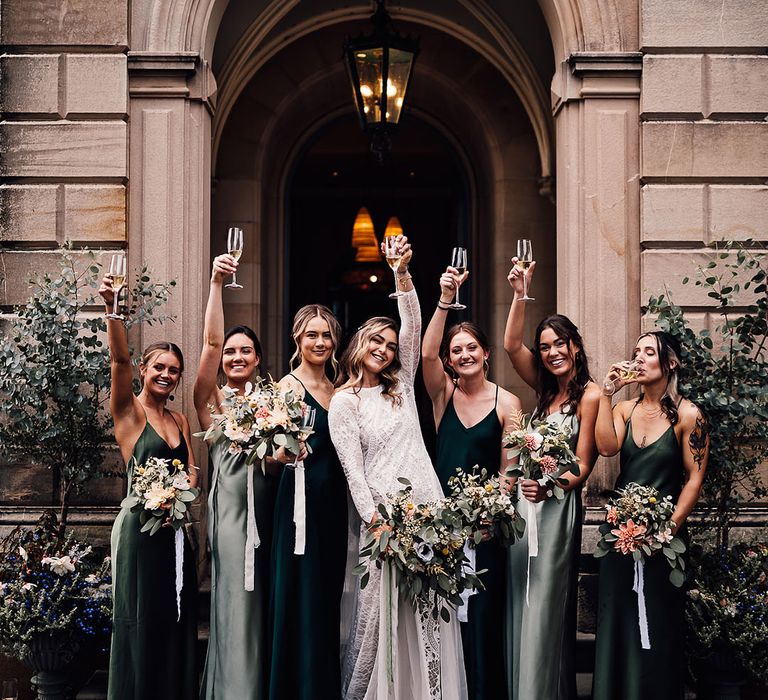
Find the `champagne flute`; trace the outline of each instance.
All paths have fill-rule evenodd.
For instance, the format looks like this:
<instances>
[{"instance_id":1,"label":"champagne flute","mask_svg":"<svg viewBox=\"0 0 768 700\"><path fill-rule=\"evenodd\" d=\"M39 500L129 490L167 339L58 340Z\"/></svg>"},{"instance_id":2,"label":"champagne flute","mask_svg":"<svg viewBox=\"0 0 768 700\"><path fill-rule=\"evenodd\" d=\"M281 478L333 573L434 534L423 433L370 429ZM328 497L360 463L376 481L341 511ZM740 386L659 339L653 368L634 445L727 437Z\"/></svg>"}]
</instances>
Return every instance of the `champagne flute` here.
<instances>
[{"instance_id":1,"label":"champagne flute","mask_svg":"<svg viewBox=\"0 0 768 700\"><path fill-rule=\"evenodd\" d=\"M621 365L617 372L617 379L613 380L606 380L603 387L612 394L618 390L617 381L620 380L625 385L636 380L638 375L638 365L635 359L631 359L621 363Z\"/></svg>"},{"instance_id":2,"label":"champagne flute","mask_svg":"<svg viewBox=\"0 0 768 700\"><path fill-rule=\"evenodd\" d=\"M112 279L113 299L113 308L112 313L107 314L107 318L119 320L124 320L124 316L118 312L119 306L119 298L120 292L125 285L126 275L126 259L124 251L112 255L109 273Z\"/></svg>"},{"instance_id":3,"label":"champagne flute","mask_svg":"<svg viewBox=\"0 0 768 700\"><path fill-rule=\"evenodd\" d=\"M0 694L0 700L17 700L18 696L18 684L16 678L11 678L2 681L2 686Z\"/></svg>"},{"instance_id":4,"label":"champagne flute","mask_svg":"<svg viewBox=\"0 0 768 700\"><path fill-rule=\"evenodd\" d=\"M227 245L228 253L238 262L240 258L243 250L243 234L242 229L235 227L230 227L228 230L228 240ZM233 273L232 282L226 285L227 288L244 288L240 285L236 282L236 273Z\"/></svg>"},{"instance_id":5,"label":"champagne flute","mask_svg":"<svg viewBox=\"0 0 768 700\"><path fill-rule=\"evenodd\" d=\"M451 262L451 266L455 268L460 276L463 276L467 268L467 252L465 248L461 247L454 247L452 251ZM453 303L449 305L449 308L460 310L467 307L459 302L459 285L456 289L455 299Z\"/></svg>"},{"instance_id":6,"label":"champagne flute","mask_svg":"<svg viewBox=\"0 0 768 700\"><path fill-rule=\"evenodd\" d=\"M387 263L393 272L395 280L395 292L389 294L389 298L395 299L403 295L401 292L397 291L397 283L398 285L397 272L402 258L402 254L400 250L396 236L384 236L384 250Z\"/></svg>"},{"instance_id":7,"label":"champagne flute","mask_svg":"<svg viewBox=\"0 0 768 700\"><path fill-rule=\"evenodd\" d=\"M519 298L519 301L528 302L536 300L528 295L527 284L527 271L533 261L532 243L530 239L518 239L517 244L517 256L518 260L515 266L522 272L523 280L523 296Z\"/></svg>"}]
</instances>

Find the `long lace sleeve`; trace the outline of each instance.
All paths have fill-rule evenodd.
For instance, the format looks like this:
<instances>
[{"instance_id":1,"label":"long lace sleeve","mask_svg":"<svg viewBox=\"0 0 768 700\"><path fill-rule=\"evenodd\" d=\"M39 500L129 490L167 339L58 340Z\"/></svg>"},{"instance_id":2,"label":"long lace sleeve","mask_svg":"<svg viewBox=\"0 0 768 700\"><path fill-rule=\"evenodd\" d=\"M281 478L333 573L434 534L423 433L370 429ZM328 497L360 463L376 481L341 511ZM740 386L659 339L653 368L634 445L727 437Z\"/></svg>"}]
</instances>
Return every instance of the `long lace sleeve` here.
<instances>
[{"instance_id":1,"label":"long lace sleeve","mask_svg":"<svg viewBox=\"0 0 768 700\"><path fill-rule=\"evenodd\" d=\"M348 483L351 496L358 512L364 522L369 523L376 512L376 505L365 477L364 460L357 411L357 397L345 392L341 392L333 397L330 404L328 419L331 438L338 455Z\"/></svg>"},{"instance_id":2,"label":"long lace sleeve","mask_svg":"<svg viewBox=\"0 0 768 700\"><path fill-rule=\"evenodd\" d=\"M401 322L401 326L398 340L400 361L402 366L401 375L403 381L413 386L420 357L421 329L421 314L418 296L415 289L398 296L398 306Z\"/></svg>"}]
</instances>

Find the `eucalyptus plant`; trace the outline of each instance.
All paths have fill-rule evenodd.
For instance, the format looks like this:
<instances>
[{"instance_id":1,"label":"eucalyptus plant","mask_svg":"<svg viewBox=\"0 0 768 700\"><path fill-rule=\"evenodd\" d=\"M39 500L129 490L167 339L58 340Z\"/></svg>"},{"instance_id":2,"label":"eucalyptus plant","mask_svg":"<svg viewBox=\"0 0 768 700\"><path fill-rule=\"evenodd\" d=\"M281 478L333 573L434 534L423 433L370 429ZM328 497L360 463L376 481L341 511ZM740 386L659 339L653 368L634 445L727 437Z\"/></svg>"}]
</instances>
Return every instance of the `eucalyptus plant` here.
<instances>
[{"instance_id":1,"label":"eucalyptus plant","mask_svg":"<svg viewBox=\"0 0 768 700\"><path fill-rule=\"evenodd\" d=\"M715 302L720 321L714 329L693 330L682 309L673 302L668 292L648 300L648 312L657 315L656 325L675 336L681 343L683 369L680 386L683 393L696 403L708 419L711 443L708 470L698 508L704 517L703 528L714 528L715 545L721 552L729 546L729 534L742 505L763 499L768 493L760 468L764 461L768 437L768 328L767 256L752 241L716 243L716 252L707 264L698 268L695 278L683 277L683 284L692 284L706 291L707 296Z\"/></svg>"},{"instance_id":2,"label":"eucalyptus plant","mask_svg":"<svg viewBox=\"0 0 768 700\"><path fill-rule=\"evenodd\" d=\"M29 281L31 295L27 303L16 308L0 340L0 458L28 462L54 469L59 491L59 524L64 531L71 494L90 479L111 473L104 466L105 449L113 442L111 420L105 404L109 397L110 381L109 351L103 340L107 328L101 313L93 313L103 305L96 293L103 273L94 253L88 250L76 256L70 250L61 249L58 274L36 273ZM164 322L169 317L160 311L175 283L153 283L145 265L138 270L127 300L129 311L127 325Z\"/></svg>"}]
</instances>

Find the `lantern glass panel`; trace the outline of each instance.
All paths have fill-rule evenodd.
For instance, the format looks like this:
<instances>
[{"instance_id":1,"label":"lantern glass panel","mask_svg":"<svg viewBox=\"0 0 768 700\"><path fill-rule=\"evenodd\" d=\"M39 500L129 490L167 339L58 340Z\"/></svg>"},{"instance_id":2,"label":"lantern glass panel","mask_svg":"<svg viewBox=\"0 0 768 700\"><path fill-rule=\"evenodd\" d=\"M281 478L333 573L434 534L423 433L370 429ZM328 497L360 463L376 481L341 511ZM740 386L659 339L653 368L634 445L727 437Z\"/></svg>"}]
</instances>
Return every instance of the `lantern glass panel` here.
<instances>
[{"instance_id":1,"label":"lantern glass panel","mask_svg":"<svg viewBox=\"0 0 768 700\"><path fill-rule=\"evenodd\" d=\"M355 51L355 63L358 76L360 93L363 102L362 107L366 123L375 123L381 120L381 102L383 63L384 50L380 47Z\"/></svg>"},{"instance_id":2,"label":"lantern glass panel","mask_svg":"<svg viewBox=\"0 0 768 700\"><path fill-rule=\"evenodd\" d=\"M407 90L411 67L414 56L413 52L390 48L389 53L389 73L387 83L386 121L392 123L398 123L403 105L405 95Z\"/></svg>"}]
</instances>

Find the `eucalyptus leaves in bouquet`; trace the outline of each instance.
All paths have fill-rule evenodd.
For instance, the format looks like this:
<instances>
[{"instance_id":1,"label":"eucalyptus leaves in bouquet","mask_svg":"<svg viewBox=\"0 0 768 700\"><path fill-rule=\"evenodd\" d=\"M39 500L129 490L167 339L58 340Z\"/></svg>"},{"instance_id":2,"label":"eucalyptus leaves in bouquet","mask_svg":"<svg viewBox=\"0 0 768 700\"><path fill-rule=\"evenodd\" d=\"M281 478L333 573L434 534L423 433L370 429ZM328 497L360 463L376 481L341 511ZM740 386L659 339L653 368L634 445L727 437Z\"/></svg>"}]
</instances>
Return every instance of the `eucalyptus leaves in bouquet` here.
<instances>
[{"instance_id":1,"label":"eucalyptus leaves in bouquet","mask_svg":"<svg viewBox=\"0 0 768 700\"><path fill-rule=\"evenodd\" d=\"M110 384L109 352L102 340L107 328L103 317L89 312L102 306L95 295L103 272L94 252L61 249L57 273L36 273L29 281L31 295L27 303L16 308L0 339L0 456L5 460L23 461L46 466L58 472L60 512L59 520L62 531L66 523L69 499L73 491L91 478L111 474L103 467L105 447L111 443L111 420L106 409ZM141 267L128 294L129 325L145 322L149 324L165 321L167 317L159 312L175 282L157 284L152 282L146 267Z\"/></svg>"},{"instance_id":2,"label":"eucalyptus leaves in bouquet","mask_svg":"<svg viewBox=\"0 0 768 700\"><path fill-rule=\"evenodd\" d=\"M717 304L714 310L720 320L713 331L706 329L694 332L681 308L672 302L669 292L649 299L647 311L657 316L657 327L672 334L681 342L683 370L680 381L681 394L691 398L709 419L711 445L707 474L698 508L703 511L705 527L713 526L716 550L723 551L728 547L730 530L742 504L759 501L768 495L768 490L760 472L768 439L768 295L766 284L767 262L766 253L749 240L742 243L722 242L715 244L716 253L706 265L698 268L694 279L683 278L683 284L693 284L703 290Z\"/></svg>"},{"instance_id":3,"label":"eucalyptus leaves in bouquet","mask_svg":"<svg viewBox=\"0 0 768 700\"><path fill-rule=\"evenodd\" d=\"M60 538L55 514L48 510L33 529L16 528L0 543L0 652L22 661L29 657L35 640L43 636L54 636L60 639L64 650L73 652L86 643L93 642L98 650L107 651L111 626L112 596L110 560L97 557L90 547L76 540L71 534L64 538Z\"/></svg>"}]
</instances>

